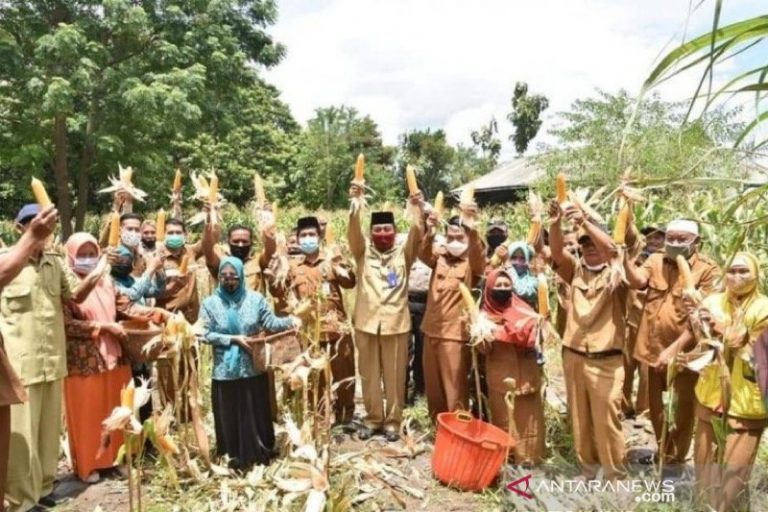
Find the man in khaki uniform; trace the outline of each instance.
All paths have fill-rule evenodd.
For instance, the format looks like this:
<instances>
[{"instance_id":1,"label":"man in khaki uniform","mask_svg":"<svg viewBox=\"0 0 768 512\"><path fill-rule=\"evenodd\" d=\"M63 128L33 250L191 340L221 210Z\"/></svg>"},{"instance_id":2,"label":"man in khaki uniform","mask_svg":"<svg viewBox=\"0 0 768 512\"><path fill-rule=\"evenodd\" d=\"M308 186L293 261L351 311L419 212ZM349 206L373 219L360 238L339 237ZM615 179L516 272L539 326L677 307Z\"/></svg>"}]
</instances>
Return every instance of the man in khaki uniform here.
<instances>
[{"instance_id":1,"label":"man in khaki uniform","mask_svg":"<svg viewBox=\"0 0 768 512\"><path fill-rule=\"evenodd\" d=\"M425 336L423 356L425 387L430 415L434 423L439 413L469 408L468 382L469 362L469 331L466 322L466 311L459 284L464 284L471 290L482 279L485 269L485 247L475 228L461 223L459 216L449 219L445 235L446 239L445 250L436 255L433 249L438 218L432 213L427 220L428 232L420 245L419 258L433 270L427 300L426 309L421 328Z\"/></svg>"},{"instance_id":2,"label":"man in khaki uniform","mask_svg":"<svg viewBox=\"0 0 768 512\"><path fill-rule=\"evenodd\" d=\"M565 331L563 339L563 363L568 409L573 428L575 450L585 478L589 480L595 479L601 466L606 480L623 479L626 475L624 438L620 416L624 372L622 358L624 346L627 287L623 284L614 285L611 267L607 264L617 249L608 235L573 205L564 211L571 223L583 230L578 237L581 258L577 259L566 250L561 225L562 210L559 204L553 202L550 206L550 244L555 270L562 280L570 285L570 300L567 304Z\"/></svg>"},{"instance_id":3,"label":"man in khaki uniform","mask_svg":"<svg viewBox=\"0 0 768 512\"><path fill-rule=\"evenodd\" d=\"M630 286L635 289L646 290L645 308L639 324L634 355L639 362L648 366L648 395L650 415L659 446L664 430L664 408L662 394L666 389L666 366L675 359L677 353L690 347L692 339L686 307L683 298L683 286L675 259L678 254L685 256L689 263L696 288L706 295L714 291L720 276L719 268L712 260L698 253L698 224L689 220L676 220L667 225L664 252L650 255L641 268L625 261L625 266ZM695 399L694 390L698 375L687 369L680 369L674 383L678 398L674 426L666 435L666 445L659 452L664 454L665 463L682 464L686 459L693 436Z\"/></svg>"},{"instance_id":4,"label":"man in khaki uniform","mask_svg":"<svg viewBox=\"0 0 768 512\"><path fill-rule=\"evenodd\" d=\"M397 440L405 399L405 380L407 368L408 347L411 325L408 307L408 292L407 281L424 230L419 222L412 225L404 245L395 244L396 231L393 214L389 212L374 212L371 217L370 242L363 234L359 208L352 207L348 226L348 238L350 250L356 262L358 281L355 310L353 318L364 402L367 416L358 433L359 438L366 439L383 427L388 441ZM362 196L363 191L360 186L353 184L349 193L353 198ZM419 193L410 197L410 202L420 208L423 199ZM382 381L386 398L386 409L382 395Z\"/></svg>"},{"instance_id":5,"label":"man in khaki uniform","mask_svg":"<svg viewBox=\"0 0 768 512\"><path fill-rule=\"evenodd\" d=\"M0 254L0 291L19 274L31 256L41 250L48 237L52 234L58 219L58 211L52 207L37 215L30 222L30 226L15 245ZM11 406L22 403L28 398L23 386L6 355L3 343L2 335L0 331L0 510L5 510L5 490L8 466L11 420Z\"/></svg>"},{"instance_id":6,"label":"man in khaki uniform","mask_svg":"<svg viewBox=\"0 0 768 512\"><path fill-rule=\"evenodd\" d=\"M0 293L0 329L11 364L24 385L28 399L26 403L13 405L11 409L11 435L7 491L12 510L25 511L40 503L46 506L56 505L51 498L58 460L63 377L67 375L63 302L70 299L76 302L83 302L105 270L105 260L81 283L55 252L42 249L30 256L16 278L6 285ZM17 229L23 234L30 228L32 219L40 212L37 204L24 206L17 217Z\"/></svg>"},{"instance_id":7,"label":"man in khaki uniform","mask_svg":"<svg viewBox=\"0 0 768 512\"><path fill-rule=\"evenodd\" d=\"M206 265L215 280L218 275L218 268L222 257L229 255L236 257L243 261L247 289L264 293L265 289L262 275L262 271L266 268L276 249L275 238L265 229L262 240L264 247L262 252L256 255L253 254L253 230L247 226L237 224L230 227L227 233L227 250L223 250L216 244L220 237L221 224L207 222L203 233L202 246L205 257Z\"/></svg>"}]
</instances>

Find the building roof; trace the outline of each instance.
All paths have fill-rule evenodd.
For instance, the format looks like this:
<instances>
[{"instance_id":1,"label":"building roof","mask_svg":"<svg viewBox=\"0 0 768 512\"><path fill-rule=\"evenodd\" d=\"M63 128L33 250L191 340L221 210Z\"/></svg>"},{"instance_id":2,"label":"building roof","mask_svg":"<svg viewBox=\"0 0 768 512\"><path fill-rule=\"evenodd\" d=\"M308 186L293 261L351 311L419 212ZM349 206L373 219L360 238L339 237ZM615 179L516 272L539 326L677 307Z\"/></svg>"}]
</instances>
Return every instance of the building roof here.
<instances>
[{"instance_id":1,"label":"building roof","mask_svg":"<svg viewBox=\"0 0 768 512\"><path fill-rule=\"evenodd\" d=\"M536 165L533 158L529 157L517 157L512 160L500 163L494 170L452 191L457 194L461 192L466 186L473 186L476 193L489 192L505 190L513 190L526 189L533 185L537 180L546 176L545 170Z\"/></svg>"}]
</instances>

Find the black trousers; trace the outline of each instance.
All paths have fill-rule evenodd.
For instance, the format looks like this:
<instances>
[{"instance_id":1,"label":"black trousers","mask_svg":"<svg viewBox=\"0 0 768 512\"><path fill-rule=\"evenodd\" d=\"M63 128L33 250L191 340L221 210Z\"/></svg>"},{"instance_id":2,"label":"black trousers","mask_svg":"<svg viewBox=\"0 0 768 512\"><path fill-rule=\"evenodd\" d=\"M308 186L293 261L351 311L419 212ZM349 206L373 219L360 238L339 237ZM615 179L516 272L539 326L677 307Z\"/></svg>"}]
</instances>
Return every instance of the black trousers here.
<instances>
[{"instance_id":1,"label":"black trousers","mask_svg":"<svg viewBox=\"0 0 768 512\"><path fill-rule=\"evenodd\" d=\"M422 302L409 301L409 308L412 325L412 329L409 347L409 367L406 376L406 390L412 385L412 389L408 402L412 402L415 397L424 395L424 377L422 361L423 343L423 334L420 329L425 311L426 304Z\"/></svg>"}]
</instances>

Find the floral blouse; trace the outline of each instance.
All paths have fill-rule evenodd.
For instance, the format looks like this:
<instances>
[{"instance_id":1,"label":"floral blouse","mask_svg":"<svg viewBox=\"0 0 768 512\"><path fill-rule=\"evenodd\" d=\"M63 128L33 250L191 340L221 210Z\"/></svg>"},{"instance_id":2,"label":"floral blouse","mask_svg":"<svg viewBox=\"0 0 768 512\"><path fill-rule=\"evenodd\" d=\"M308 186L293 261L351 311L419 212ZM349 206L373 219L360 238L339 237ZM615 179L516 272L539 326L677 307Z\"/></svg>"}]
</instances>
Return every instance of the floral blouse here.
<instances>
[{"instance_id":1,"label":"floral blouse","mask_svg":"<svg viewBox=\"0 0 768 512\"><path fill-rule=\"evenodd\" d=\"M99 351L99 328L96 322L79 318L76 311L67 303L63 307L65 328L67 339L66 351L67 355L67 367L69 376L89 376L108 371L106 363ZM125 364L126 360L122 358L118 364Z\"/></svg>"},{"instance_id":2,"label":"floral blouse","mask_svg":"<svg viewBox=\"0 0 768 512\"><path fill-rule=\"evenodd\" d=\"M212 295L203 301L200 313L200 318L206 328L203 341L213 346L214 363L212 379L217 380L232 380L252 377L258 374L253 365L251 354L231 341L233 335L228 333L227 305L216 295ZM263 331L277 332L290 329L293 325L293 318L275 316L263 295L258 292L248 291L243 300L234 306L237 310L241 328L240 335L251 336Z\"/></svg>"}]
</instances>

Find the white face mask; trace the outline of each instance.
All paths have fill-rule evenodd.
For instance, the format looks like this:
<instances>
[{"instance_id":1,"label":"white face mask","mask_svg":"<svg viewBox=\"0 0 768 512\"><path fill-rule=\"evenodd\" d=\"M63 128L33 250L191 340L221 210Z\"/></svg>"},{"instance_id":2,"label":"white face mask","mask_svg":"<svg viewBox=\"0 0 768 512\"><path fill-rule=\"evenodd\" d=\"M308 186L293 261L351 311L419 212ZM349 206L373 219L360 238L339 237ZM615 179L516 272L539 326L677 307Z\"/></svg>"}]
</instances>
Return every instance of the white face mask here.
<instances>
[{"instance_id":1,"label":"white face mask","mask_svg":"<svg viewBox=\"0 0 768 512\"><path fill-rule=\"evenodd\" d=\"M454 240L447 244L446 247L447 251L454 257L458 257L465 253L468 247L467 243Z\"/></svg>"},{"instance_id":2,"label":"white face mask","mask_svg":"<svg viewBox=\"0 0 768 512\"><path fill-rule=\"evenodd\" d=\"M593 266L589 265L585 263L584 266L589 271L597 273L602 271L602 270L606 268L607 264L601 264Z\"/></svg>"},{"instance_id":3,"label":"white face mask","mask_svg":"<svg viewBox=\"0 0 768 512\"><path fill-rule=\"evenodd\" d=\"M121 234L121 241L123 245L129 248L135 248L140 244L141 240L141 235L139 232L127 231L123 231Z\"/></svg>"}]
</instances>

